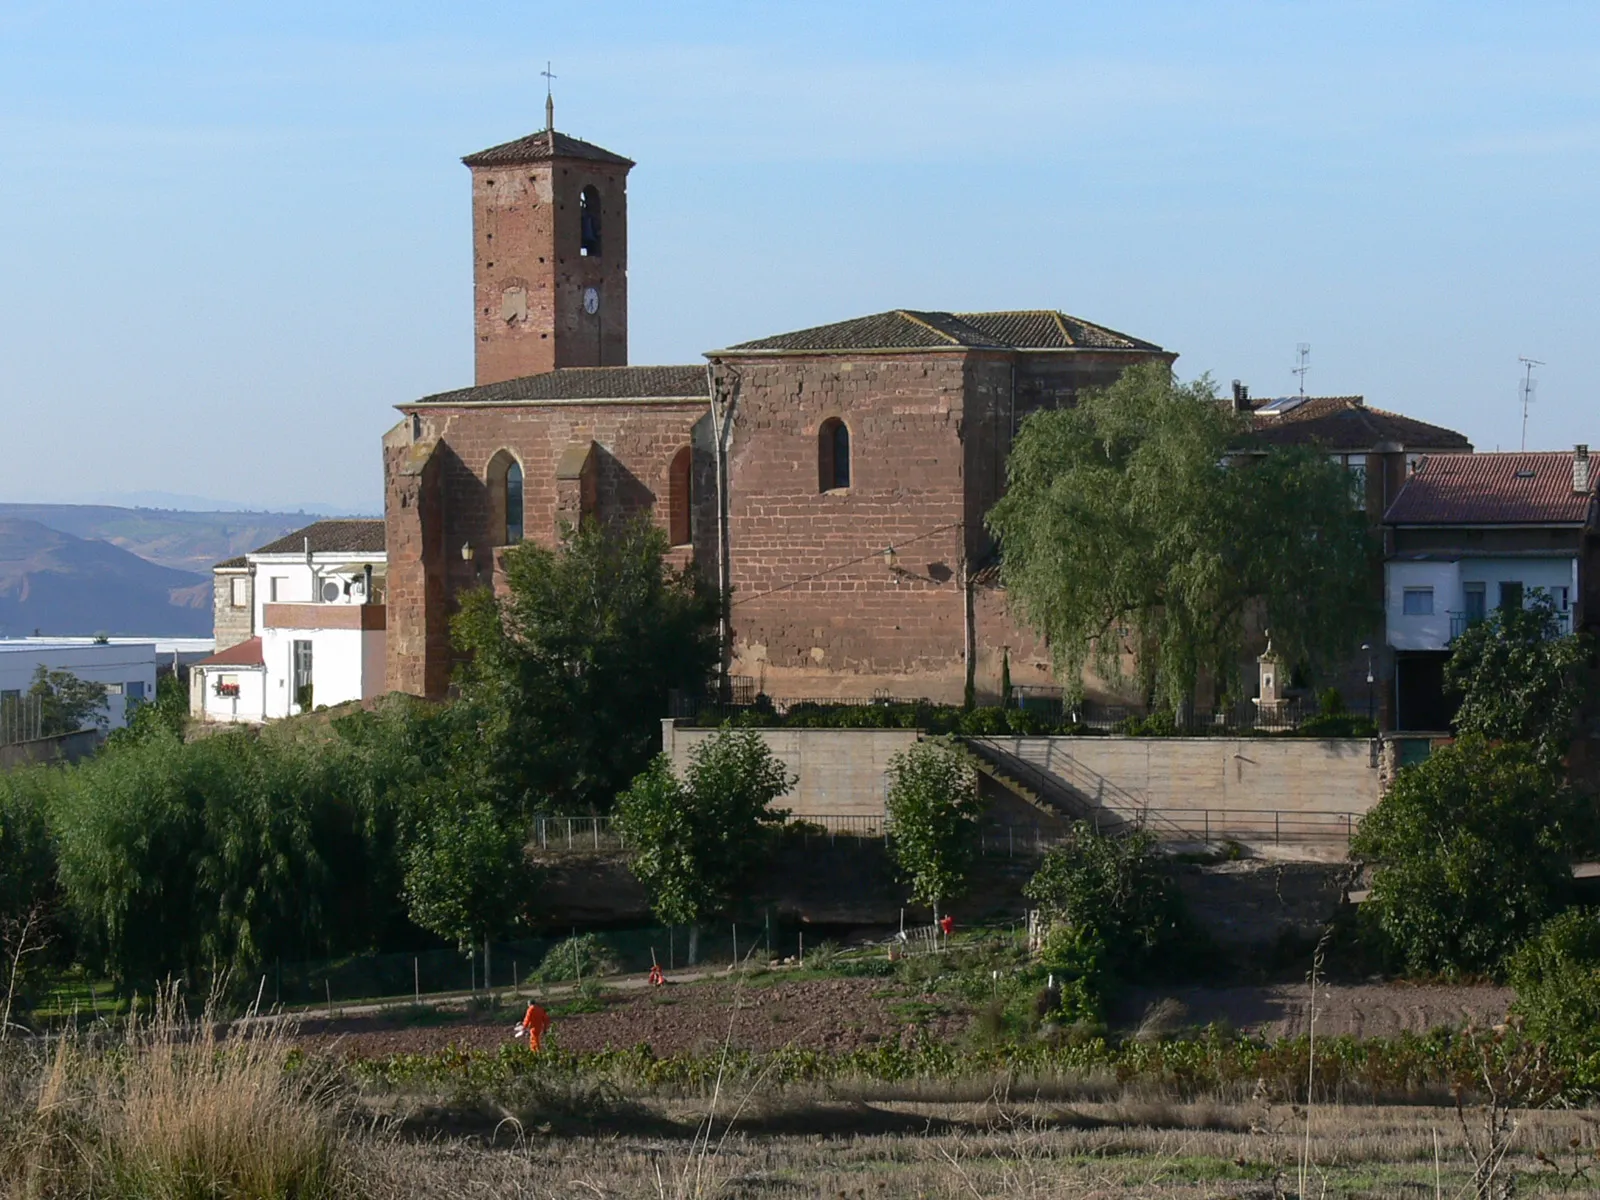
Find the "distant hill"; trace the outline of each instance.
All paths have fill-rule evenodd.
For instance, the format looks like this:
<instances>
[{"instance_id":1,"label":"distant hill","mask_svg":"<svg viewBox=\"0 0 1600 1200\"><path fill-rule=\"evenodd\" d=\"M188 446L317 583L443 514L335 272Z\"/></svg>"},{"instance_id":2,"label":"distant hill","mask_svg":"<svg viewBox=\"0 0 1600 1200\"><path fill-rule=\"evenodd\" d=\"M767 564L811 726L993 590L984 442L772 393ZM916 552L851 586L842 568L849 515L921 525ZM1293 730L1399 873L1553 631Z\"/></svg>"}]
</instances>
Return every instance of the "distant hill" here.
<instances>
[{"instance_id":1,"label":"distant hill","mask_svg":"<svg viewBox=\"0 0 1600 1200\"><path fill-rule=\"evenodd\" d=\"M75 537L107 542L162 566L207 574L216 562L253 550L317 520L320 514L263 512L207 512L90 505L71 505L0 503L0 518L32 521Z\"/></svg>"},{"instance_id":2,"label":"distant hill","mask_svg":"<svg viewBox=\"0 0 1600 1200\"><path fill-rule=\"evenodd\" d=\"M39 522L0 514L0 636L51 635L130 635L209 636L212 631L212 593L209 575L161 565L107 542L81 538Z\"/></svg>"}]
</instances>

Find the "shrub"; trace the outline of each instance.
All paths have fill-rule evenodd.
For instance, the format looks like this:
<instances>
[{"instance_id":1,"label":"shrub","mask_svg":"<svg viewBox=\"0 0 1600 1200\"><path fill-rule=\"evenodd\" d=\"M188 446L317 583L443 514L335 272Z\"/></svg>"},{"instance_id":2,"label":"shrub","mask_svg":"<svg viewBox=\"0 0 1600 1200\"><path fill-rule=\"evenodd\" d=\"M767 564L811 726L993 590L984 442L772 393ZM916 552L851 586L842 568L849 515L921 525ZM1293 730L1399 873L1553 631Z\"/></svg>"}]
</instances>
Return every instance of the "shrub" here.
<instances>
[{"instance_id":1,"label":"shrub","mask_svg":"<svg viewBox=\"0 0 1600 1200\"><path fill-rule=\"evenodd\" d=\"M1142 831L1120 837L1101 835L1083 822L1075 824L1066 842L1050 851L1023 892L1038 905L1049 924L1070 929L1081 947L1097 946L1106 970L1124 978L1142 978L1174 965L1179 954L1195 946L1196 934L1189 926L1180 893L1157 857L1154 838Z\"/></svg>"},{"instance_id":2,"label":"shrub","mask_svg":"<svg viewBox=\"0 0 1600 1200\"><path fill-rule=\"evenodd\" d=\"M1518 995L1512 1011L1524 1020L1527 1033L1556 1047L1564 1056L1583 1065L1582 1074L1589 1087L1600 1085L1600 915L1592 910L1573 909L1553 917L1508 960L1506 976Z\"/></svg>"},{"instance_id":3,"label":"shrub","mask_svg":"<svg viewBox=\"0 0 1600 1200\"><path fill-rule=\"evenodd\" d=\"M1377 864L1371 895L1359 913L1365 929L1395 964L1415 973L1493 972L1533 929L1564 906L1571 891L1571 855L1592 841L1588 809L1525 744L1494 745L1471 735L1400 772L1391 792L1364 817L1352 844L1352 856Z\"/></svg>"},{"instance_id":4,"label":"shrub","mask_svg":"<svg viewBox=\"0 0 1600 1200\"><path fill-rule=\"evenodd\" d=\"M587 933L561 940L549 950L536 968L528 974L526 981L537 984L550 984L620 973L622 968L619 959L609 946L595 933Z\"/></svg>"},{"instance_id":5,"label":"shrub","mask_svg":"<svg viewBox=\"0 0 1600 1200\"><path fill-rule=\"evenodd\" d=\"M983 806L978 794L977 773L967 752L947 740L924 740L893 756L888 763L889 782L886 803L890 849L902 881L909 885L913 899L938 911L939 905L961 895L978 846L977 829Z\"/></svg>"}]
</instances>

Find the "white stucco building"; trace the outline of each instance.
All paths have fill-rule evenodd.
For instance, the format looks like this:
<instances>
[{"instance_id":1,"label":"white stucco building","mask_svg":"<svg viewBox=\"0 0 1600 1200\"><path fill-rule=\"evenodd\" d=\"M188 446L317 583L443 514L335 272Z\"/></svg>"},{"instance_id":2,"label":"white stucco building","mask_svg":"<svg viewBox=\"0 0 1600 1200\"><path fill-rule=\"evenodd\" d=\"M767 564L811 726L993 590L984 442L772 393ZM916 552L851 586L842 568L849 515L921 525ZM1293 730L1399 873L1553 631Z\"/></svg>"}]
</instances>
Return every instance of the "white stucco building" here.
<instances>
[{"instance_id":1,"label":"white stucco building","mask_svg":"<svg viewBox=\"0 0 1600 1200\"><path fill-rule=\"evenodd\" d=\"M191 713L199 719L227 722L261 722L377 695L384 689L385 617L383 594L386 561L383 520L322 520L242 557L217 565L215 590L220 649L191 670Z\"/></svg>"},{"instance_id":2,"label":"white stucco building","mask_svg":"<svg viewBox=\"0 0 1600 1200\"><path fill-rule=\"evenodd\" d=\"M1538 595L1550 599L1561 634L1592 627L1600 616L1600 507L1588 447L1580 444L1571 452L1529 452L1426 456L1386 514L1385 606L1387 643L1395 659L1394 729L1442 732L1450 727L1454 706L1443 685L1444 668L1453 642L1467 627L1499 609L1528 606Z\"/></svg>"}]
</instances>

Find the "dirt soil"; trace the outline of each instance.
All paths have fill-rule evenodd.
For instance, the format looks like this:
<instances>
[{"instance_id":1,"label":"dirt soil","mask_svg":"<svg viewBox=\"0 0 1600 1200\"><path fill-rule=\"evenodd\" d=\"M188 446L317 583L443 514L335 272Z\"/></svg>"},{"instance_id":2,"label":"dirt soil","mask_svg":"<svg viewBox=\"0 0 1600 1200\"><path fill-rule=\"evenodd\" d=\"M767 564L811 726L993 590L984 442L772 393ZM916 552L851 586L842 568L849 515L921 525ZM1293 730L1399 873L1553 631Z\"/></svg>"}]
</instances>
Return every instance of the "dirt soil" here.
<instances>
[{"instance_id":1,"label":"dirt soil","mask_svg":"<svg viewBox=\"0 0 1600 1200\"><path fill-rule=\"evenodd\" d=\"M1502 1022L1514 995L1511 989L1489 986L1386 984L1319 984L1316 999L1316 1036L1381 1037L1407 1032L1420 1033L1442 1026L1460 1027L1472 1022L1480 1028ZM1184 1006L1183 1022L1197 1024L1223 1022L1240 1031L1258 1032L1267 1037L1304 1035L1308 1030L1311 1004L1307 985L1280 985L1140 989L1129 995L1114 1016L1121 1024L1136 1025L1150 1004L1169 996Z\"/></svg>"},{"instance_id":2,"label":"dirt soil","mask_svg":"<svg viewBox=\"0 0 1600 1200\"><path fill-rule=\"evenodd\" d=\"M970 1016L930 998L920 1003L899 994L891 980L841 979L778 981L765 978L737 985L730 979L671 985L647 992L610 993L603 1012L561 1014L559 1001L552 1002L554 1042L569 1051L591 1051L649 1043L658 1054L716 1051L724 1045L763 1051L794 1045L839 1052L915 1034L919 1026L934 1037L953 1038L966 1029ZM373 1057L396 1053L432 1053L450 1046L492 1050L511 1041L511 1027L521 1015L520 1009L487 1014L441 1014L439 1023L418 1024L400 1015L305 1021L299 1035L301 1042L353 1057Z\"/></svg>"},{"instance_id":3,"label":"dirt soil","mask_svg":"<svg viewBox=\"0 0 1600 1200\"><path fill-rule=\"evenodd\" d=\"M742 983L721 979L671 985L658 990L609 993L602 1012L561 1014L559 1000L553 1002L555 1043L572 1051L589 1051L648 1043L659 1054L714 1051L724 1045L760 1051L803 1045L838 1052L925 1033L944 1039L958 1038L970 1025L971 1014L945 998L909 995L895 981L883 979L782 980L769 976ZM1513 994L1505 988L1391 984L1318 986L1317 1035L1386 1036L1472 1022L1483 1027L1503 1020ZM424 1022L400 1013L304 1022L299 1037L305 1043L356 1058L398 1053L432 1053L450 1046L491 1050L507 1043L520 1011L504 1008L494 1013L439 1012ZM1151 1004L1168 995L1183 1005L1175 1025L1219 1022L1270 1037L1303 1034L1307 1030L1309 1001L1305 985L1268 985L1217 988L1191 987L1132 991L1113 1015L1120 1027L1135 1027Z\"/></svg>"}]
</instances>

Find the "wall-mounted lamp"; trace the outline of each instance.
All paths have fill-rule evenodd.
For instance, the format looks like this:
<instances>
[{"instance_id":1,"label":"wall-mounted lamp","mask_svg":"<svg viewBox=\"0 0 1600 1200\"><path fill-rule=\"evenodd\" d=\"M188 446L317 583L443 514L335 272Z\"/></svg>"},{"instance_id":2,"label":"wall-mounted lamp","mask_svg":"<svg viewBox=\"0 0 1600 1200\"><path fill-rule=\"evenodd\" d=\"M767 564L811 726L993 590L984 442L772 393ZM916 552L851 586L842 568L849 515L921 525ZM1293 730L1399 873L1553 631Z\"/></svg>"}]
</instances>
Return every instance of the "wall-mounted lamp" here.
<instances>
[{"instance_id":1,"label":"wall-mounted lamp","mask_svg":"<svg viewBox=\"0 0 1600 1200\"><path fill-rule=\"evenodd\" d=\"M898 564L898 556L892 544L885 548L882 555L884 564L887 570L892 572L896 571Z\"/></svg>"},{"instance_id":2,"label":"wall-mounted lamp","mask_svg":"<svg viewBox=\"0 0 1600 1200\"><path fill-rule=\"evenodd\" d=\"M471 543L464 543L461 549L461 556L464 562L472 562L474 555Z\"/></svg>"}]
</instances>

